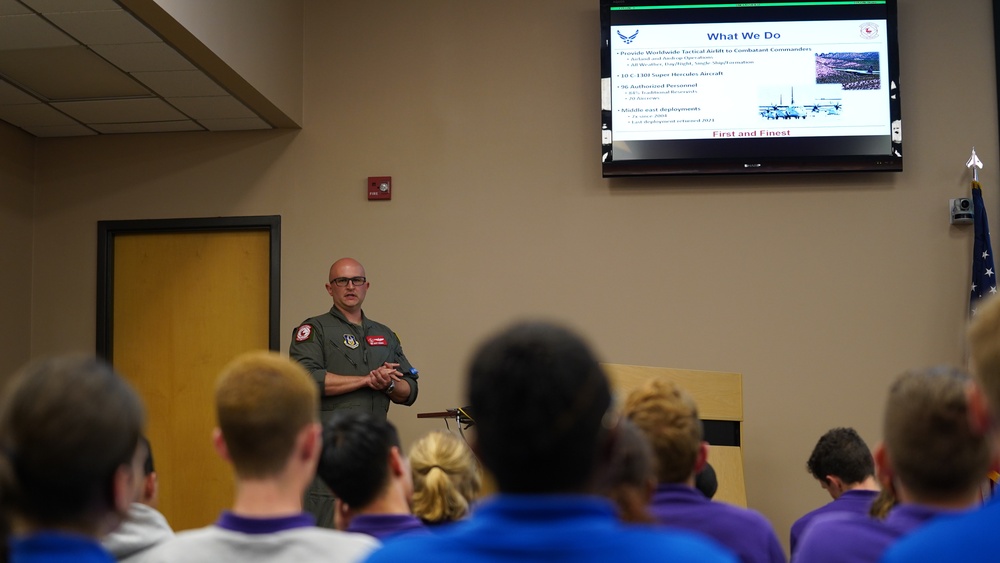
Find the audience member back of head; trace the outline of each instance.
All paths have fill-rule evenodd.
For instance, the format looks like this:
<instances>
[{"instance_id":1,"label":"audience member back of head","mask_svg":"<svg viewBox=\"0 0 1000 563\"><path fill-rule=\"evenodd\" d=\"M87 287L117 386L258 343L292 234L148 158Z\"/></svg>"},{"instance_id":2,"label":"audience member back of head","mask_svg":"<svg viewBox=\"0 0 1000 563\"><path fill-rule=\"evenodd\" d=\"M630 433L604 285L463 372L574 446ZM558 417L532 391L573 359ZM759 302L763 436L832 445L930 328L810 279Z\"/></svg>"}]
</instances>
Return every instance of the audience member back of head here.
<instances>
[{"instance_id":1,"label":"audience member back of head","mask_svg":"<svg viewBox=\"0 0 1000 563\"><path fill-rule=\"evenodd\" d=\"M889 563L944 561L983 562L997 560L996 530L1000 528L1000 500L995 497L983 507L960 516L938 519L897 542L887 551L883 560ZM996 453L1000 447L1000 434L998 426L1000 419L1000 300L995 296L977 303L976 312L967 332L974 383L968 393L970 418L973 431L986 435Z\"/></svg>"},{"instance_id":2,"label":"audience member back of head","mask_svg":"<svg viewBox=\"0 0 1000 563\"><path fill-rule=\"evenodd\" d=\"M785 563L785 555L769 522L758 512L711 500L694 487L696 476L705 464L709 453L708 445L703 439L702 424L698 415L697 407L691 397L671 381L656 379L632 391L625 400L624 413L648 438L657 462L657 485L650 508L651 514L659 523L692 531L711 537L737 554L744 563Z\"/></svg>"},{"instance_id":3,"label":"audience member back of head","mask_svg":"<svg viewBox=\"0 0 1000 563\"><path fill-rule=\"evenodd\" d=\"M75 356L49 359L32 364L13 377L5 391L0 413L0 495L5 515L11 520L16 533L10 543L10 560L15 562L60 561L100 562L114 560L98 543L98 539L112 530L121 522L135 493L136 485L132 464L144 418L141 401L129 385L104 361L91 357Z\"/></svg>"},{"instance_id":4,"label":"audience member back of head","mask_svg":"<svg viewBox=\"0 0 1000 563\"><path fill-rule=\"evenodd\" d=\"M412 473L414 490L412 507L413 513L426 523L435 525L450 522L464 518L479 495L482 483L482 476L478 462L464 439L450 432L436 431L424 436L411 447L409 458Z\"/></svg>"},{"instance_id":5,"label":"audience member back of head","mask_svg":"<svg viewBox=\"0 0 1000 563\"><path fill-rule=\"evenodd\" d=\"M978 502L980 484L988 468L990 457L988 442L983 435L970 428L966 396L967 374L955 368L943 367L904 373L891 386L884 413L883 442L876 448L875 455L878 476L884 489L892 491L899 504L891 509L884 521L872 519L862 514L828 514L817 517L805 530L795 557L797 563L874 563L880 560L887 547L902 536L919 528L932 519L969 509Z\"/></svg>"},{"instance_id":6,"label":"audience member back of head","mask_svg":"<svg viewBox=\"0 0 1000 563\"><path fill-rule=\"evenodd\" d=\"M733 561L729 554L708 540L678 532L625 526L617 520L612 502L596 496L598 467L607 462L615 437L615 417L607 412L612 401L608 382L590 348L574 333L548 323L519 323L486 340L475 352L468 374L469 403L476 414L477 430L475 448L487 470L494 476L500 493L480 503L471 516L427 536L398 538L389 542L369 559L374 562L405 560L441 563L476 561L502 562L561 561L581 562L644 559L679 561Z\"/></svg>"},{"instance_id":7,"label":"audience member back of head","mask_svg":"<svg viewBox=\"0 0 1000 563\"><path fill-rule=\"evenodd\" d=\"M826 504L805 514L793 523L790 530L790 546L794 558L802 534L812 520L821 515L838 513L857 514L867 514L879 491L874 472L874 460L870 449L854 428L840 427L828 431L817 441L806 464L808 471L833 500Z\"/></svg>"}]
</instances>

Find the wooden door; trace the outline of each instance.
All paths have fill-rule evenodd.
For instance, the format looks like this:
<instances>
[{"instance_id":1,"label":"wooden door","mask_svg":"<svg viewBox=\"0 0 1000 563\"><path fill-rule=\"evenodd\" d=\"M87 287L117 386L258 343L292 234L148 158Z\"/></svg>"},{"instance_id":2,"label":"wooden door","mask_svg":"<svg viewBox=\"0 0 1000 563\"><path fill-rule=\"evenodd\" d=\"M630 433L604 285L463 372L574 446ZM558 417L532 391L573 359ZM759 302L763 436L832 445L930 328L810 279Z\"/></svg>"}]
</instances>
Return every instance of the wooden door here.
<instances>
[{"instance_id":1,"label":"wooden door","mask_svg":"<svg viewBox=\"0 0 1000 563\"><path fill-rule=\"evenodd\" d=\"M231 468L217 456L210 442L215 422L213 396L215 379L222 367L238 354L250 350L272 348L271 328L272 234L267 230L221 230L119 233L113 237L113 262L109 266L113 290L108 297L110 361L139 391L147 410L147 431L153 450L160 485L159 508L176 531L204 526L214 521L222 510L232 505L233 481Z\"/></svg>"}]
</instances>

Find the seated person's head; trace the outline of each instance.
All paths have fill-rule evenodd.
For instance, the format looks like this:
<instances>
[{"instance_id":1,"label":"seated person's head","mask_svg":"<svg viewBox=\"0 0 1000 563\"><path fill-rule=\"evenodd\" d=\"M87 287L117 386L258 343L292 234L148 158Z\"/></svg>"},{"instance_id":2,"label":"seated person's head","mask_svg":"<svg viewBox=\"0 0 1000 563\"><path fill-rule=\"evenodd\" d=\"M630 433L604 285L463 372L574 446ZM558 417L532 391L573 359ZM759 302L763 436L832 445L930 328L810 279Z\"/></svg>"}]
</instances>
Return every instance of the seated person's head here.
<instances>
[{"instance_id":1,"label":"seated person's head","mask_svg":"<svg viewBox=\"0 0 1000 563\"><path fill-rule=\"evenodd\" d=\"M652 448L657 464L657 478L659 483L685 483L693 486L695 474L704 466L707 456L707 446L703 440L703 432L696 405L691 397L671 381L656 379L631 392L627 397L623 409L623 414L645 434Z\"/></svg>"},{"instance_id":2,"label":"seated person's head","mask_svg":"<svg viewBox=\"0 0 1000 563\"><path fill-rule=\"evenodd\" d=\"M144 416L140 399L130 386L106 362L90 357L61 357L30 364L9 382L0 405L0 469L2 488L0 492L17 528L26 530L57 529L72 530L95 537L111 532L127 511L136 489L132 465Z\"/></svg>"},{"instance_id":3,"label":"seated person's head","mask_svg":"<svg viewBox=\"0 0 1000 563\"><path fill-rule=\"evenodd\" d=\"M853 428L842 428L829 429L818 441L807 462L807 469L820 483L835 500L844 492L874 476L874 461L870 450L864 441Z\"/></svg>"},{"instance_id":4,"label":"seated person's head","mask_svg":"<svg viewBox=\"0 0 1000 563\"><path fill-rule=\"evenodd\" d=\"M695 488L702 492L706 497L710 499L714 497L718 489L718 481L716 473L714 469L707 461L704 466L696 475L695 480Z\"/></svg>"},{"instance_id":5,"label":"seated person's head","mask_svg":"<svg viewBox=\"0 0 1000 563\"><path fill-rule=\"evenodd\" d=\"M217 381L215 395L217 419L216 446L222 455L232 463L237 476L242 479L269 479L283 473L293 464L300 473L307 473L311 481L320 446L320 427L318 423L318 392L316 384L299 363L272 352L257 351L244 354L236 358L224 368ZM308 455L303 459L293 453L304 449Z\"/></svg>"},{"instance_id":6,"label":"seated person's head","mask_svg":"<svg viewBox=\"0 0 1000 563\"><path fill-rule=\"evenodd\" d=\"M388 420L365 411L336 411L323 428L323 449L318 471L319 476L333 492L341 504L347 504L342 510L362 510L382 495L393 482L399 482L404 497L408 499L413 495L409 468L400 450L400 442L396 428Z\"/></svg>"},{"instance_id":7,"label":"seated person's head","mask_svg":"<svg viewBox=\"0 0 1000 563\"><path fill-rule=\"evenodd\" d=\"M478 497L482 478L477 460L464 440L449 432L435 431L423 437L412 446L409 457L413 481L413 494L412 509L414 514L426 522L437 523L457 520L467 515L471 503Z\"/></svg>"},{"instance_id":8,"label":"seated person's head","mask_svg":"<svg viewBox=\"0 0 1000 563\"><path fill-rule=\"evenodd\" d=\"M619 518L626 522L656 522L646 508L651 501L657 480L654 456L646 435L627 419L621 419L619 423L608 465L605 469L600 492L614 501L618 509Z\"/></svg>"},{"instance_id":9,"label":"seated person's head","mask_svg":"<svg viewBox=\"0 0 1000 563\"><path fill-rule=\"evenodd\" d=\"M978 497L979 487L988 469L990 460L989 441L982 433L973 431L970 425L966 389L971 378L963 371L949 366L904 373L891 385L884 413L883 444L876 451L880 477L884 484L892 487L900 501L928 504L962 501L971 503Z\"/></svg>"},{"instance_id":10,"label":"seated person's head","mask_svg":"<svg viewBox=\"0 0 1000 563\"><path fill-rule=\"evenodd\" d=\"M484 466L494 475L499 491L506 493L542 493L590 491L594 489L597 464L607 449L607 411L612 402L609 383L593 354L581 338L565 329L545 323L524 323L515 325L490 338L477 349L470 366L468 384L469 402L475 415L477 435L475 446Z\"/></svg>"},{"instance_id":11,"label":"seated person's head","mask_svg":"<svg viewBox=\"0 0 1000 563\"><path fill-rule=\"evenodd\" d=\"M978 425L986 426L991 419L1000 420L1000 371L1000 297L994 296L988 299L981 300L976 307L976 313L969 327L967 336L972 360L972 370L977 389L970 407L974 408ZM984 411L987 405L994 414L990 417ZM982 405L984 398L986 405Z\"/></svg>"}]
</instances>

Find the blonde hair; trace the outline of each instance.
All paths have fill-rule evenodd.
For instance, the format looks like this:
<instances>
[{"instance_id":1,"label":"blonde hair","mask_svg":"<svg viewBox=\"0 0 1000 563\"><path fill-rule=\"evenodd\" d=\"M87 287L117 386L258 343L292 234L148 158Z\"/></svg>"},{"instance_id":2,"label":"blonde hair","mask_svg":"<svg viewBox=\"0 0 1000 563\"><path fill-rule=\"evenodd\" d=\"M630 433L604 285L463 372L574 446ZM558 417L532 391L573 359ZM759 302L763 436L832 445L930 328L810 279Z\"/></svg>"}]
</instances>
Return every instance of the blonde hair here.
<instances>
[{"instance_id":1,"label":"blonde hair","mask_svg":"<svg viewBox=\"0 0 1000 563\"><path fill-rule=\"evenodd\" d=\"M237 475L244 478L266 478L278 474L287 464L299 432L306 426L318 420L318 387L301 365L274 352L256 351L240 355L223 369L217 382L215 396L217 420Z\"/></svg>"},{"instance_id":2,"label":"blonde hair","mask_svg":"<svg viewBox=\"0 0 1000 563\"><path fill-rule=\"evenodd\" d=\"M409 455L414 487L412 510L415 515L427 522L437 523L458 520L468 514L470 505L479 495L482 478L478 462L465 441L448 432L436 431L425 436L413 445Z\"/></svg>"},{"instance_id":3,"label":"blonde hair","mask_svg":"<svg viewBox=\"0 0 1000 563\"><path fill-rule=\"evenodd\" d=\"M647 436L657 462L657 478L660 483L680 483L688 479L693 473L702 440L702 428L696 405L690 396L672 382L665 380L653 380L629 394L625 401L623 411L626 417Z\"/></svg>"},{"instance_id":4,"label":"blonde hair","mask_svg":"<svg viewBox=\"0 0 1000 563\"><path fill-rule=\"evenodd\" d=\"M979 302L975 316L969 326L967 336L971 354L975 379L982 388L991 406L995 409L1000 410L1000 297L995 296L988 299L984 299Z\"/></svg>"}]
</instances>

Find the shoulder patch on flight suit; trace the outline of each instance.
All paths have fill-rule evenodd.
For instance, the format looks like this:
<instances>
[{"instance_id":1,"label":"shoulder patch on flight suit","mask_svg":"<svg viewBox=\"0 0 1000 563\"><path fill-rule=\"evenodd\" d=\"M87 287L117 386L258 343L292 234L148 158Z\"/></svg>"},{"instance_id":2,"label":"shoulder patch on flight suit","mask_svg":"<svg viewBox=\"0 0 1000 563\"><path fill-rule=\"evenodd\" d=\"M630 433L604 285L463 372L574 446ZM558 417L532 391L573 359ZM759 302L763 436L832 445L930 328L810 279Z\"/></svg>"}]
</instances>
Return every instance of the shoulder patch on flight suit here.
<instances>
[{"instance_id":1,"label":"shoulder patch on flight suit","mask_svg":"<svg viewBox=\"0 0 1000 563\"><path fill-rule=\"evenodd\" d=\"M296 342L303 342L311 339L313 334L313 327L308 324L303 324L297 328L295 334L295 338Z\"/></svg>"}]
</instances>

